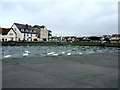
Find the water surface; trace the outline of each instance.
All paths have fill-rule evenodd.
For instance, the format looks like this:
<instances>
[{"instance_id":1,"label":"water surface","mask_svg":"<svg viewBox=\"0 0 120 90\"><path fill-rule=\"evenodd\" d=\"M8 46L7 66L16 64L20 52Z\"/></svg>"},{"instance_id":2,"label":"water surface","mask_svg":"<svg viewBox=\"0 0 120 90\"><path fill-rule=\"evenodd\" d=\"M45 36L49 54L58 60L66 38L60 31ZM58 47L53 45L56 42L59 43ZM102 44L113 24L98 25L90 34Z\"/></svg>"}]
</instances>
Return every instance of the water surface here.
<instances>
[{"instance_id":1,"label":"water surface","mask_svg":"<svg viewBox=\"0 0 120 90\"><path fill-rule=\"evenodd\" d=\"M54 56L55 55L51 54L49 55L49 53L53 53L57 55L55 56L69 55L69 54L72 55L78 55L85 54L96 53L111 52L118 52L119 48L113 47L107 47L91 46L4 46L0 47L2 48L2 56L3 58L8 55L10 56L6 57L7 58L14 58L29 57L37 57L50 56ZM27 56L25 53L26 53L27 50L29 53ZM24 53L26 55L24 57Z\"/></svg>"}]
</instances>

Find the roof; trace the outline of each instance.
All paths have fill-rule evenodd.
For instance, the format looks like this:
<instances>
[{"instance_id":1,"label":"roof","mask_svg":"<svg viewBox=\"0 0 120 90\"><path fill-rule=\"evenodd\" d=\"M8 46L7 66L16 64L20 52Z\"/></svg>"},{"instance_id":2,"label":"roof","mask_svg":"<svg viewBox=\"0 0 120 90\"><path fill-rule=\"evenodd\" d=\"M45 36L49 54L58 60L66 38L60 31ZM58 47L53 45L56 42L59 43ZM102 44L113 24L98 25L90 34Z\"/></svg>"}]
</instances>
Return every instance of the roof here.
<instances>
[{"instance_id":1,"label":"roof","mask_svg":"<svg viewBox=\"0 0 120 90\"><path fill-rule=\"evenodd\" d=\"M112 37L120 37L120 34L113 34Z\"/></svg>"},{"instance_id":2,"label":"roof","mask_svg":"<svg viewBox=\"0 0 120 90\"><path fill-rule=\"evenodd\" d=\"M31 25L25 24L14 23L18 29L19 29L21 33L27 33L36 34L37 33L33 27Z\"/></svg>"},{"instance_id":3,"label":"roof","mask_svg":"<svg viewBox=\"0 0 120 90\"><path fill-rule=\"evenodd\" d=\"M44 30L45 26L44 25L40 26L38 25L34 25L33 28L40 28L38 29L43 28Z\"/></svg>"},{"instance_id":4,"label":"roof","mask_svg":"<svg viewBox=\"0 0 120 90\"><path fill-rule=\"evenodd\" d=\"M7 35L11 28L0 28L0 34L5 35Z\"/></svg>"}]
</instances>

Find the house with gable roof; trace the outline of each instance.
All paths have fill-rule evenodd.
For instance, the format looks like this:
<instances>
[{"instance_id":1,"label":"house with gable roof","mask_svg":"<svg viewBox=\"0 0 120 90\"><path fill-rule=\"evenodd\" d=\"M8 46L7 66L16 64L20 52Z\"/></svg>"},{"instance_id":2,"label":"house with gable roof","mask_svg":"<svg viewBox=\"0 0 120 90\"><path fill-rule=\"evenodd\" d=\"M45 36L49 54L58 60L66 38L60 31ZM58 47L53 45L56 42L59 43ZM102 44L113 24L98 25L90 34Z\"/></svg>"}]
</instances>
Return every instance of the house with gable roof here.
<instances>
[{"instance_id":1,"label":"house with gable roof","mask_svg":"<svg viewBox=\"0 0 120 90\"><path fill-rule=\"evenodd\" d=\"M15 41L37 41L38 37L37 39L38 33L37 34L36 30L34 30L34 29L31 25L25 24L14 23L11 27L12 29L16 34L15 38L16 36Z\"/></svg>"},{"instance_id":2,"label":"house with gable roof","mask_svg":"<svg viewBox=\"0 0 120 90\"><path fill-rule=\"evenodd\" d=\"M12 30L14 29L10 28L0 28L0 42L9 41L15 41L16 39L16 35L17 33Z\"/></svg>"},{"instance_id":3,"label":"house with gable roof","mask_svg":"<svg viewBox=\"0 0 120 90\"><path fill-rule=\"evenodd\" d=\"M111 39L111 43L120 43L120 34L112 34L110 41Z\"/></svg>"}]
</instances>

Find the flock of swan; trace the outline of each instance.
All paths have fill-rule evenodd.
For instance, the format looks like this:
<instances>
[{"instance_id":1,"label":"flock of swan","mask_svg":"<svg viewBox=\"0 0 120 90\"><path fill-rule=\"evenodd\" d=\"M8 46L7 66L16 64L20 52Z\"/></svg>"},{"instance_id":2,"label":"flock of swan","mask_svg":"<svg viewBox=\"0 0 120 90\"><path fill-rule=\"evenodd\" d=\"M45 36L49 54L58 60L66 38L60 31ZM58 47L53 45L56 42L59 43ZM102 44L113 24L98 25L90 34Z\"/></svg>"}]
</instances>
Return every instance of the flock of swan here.
<instances>
[{"instance_id":1,"label":"flock of swan","mask_svg":"<svg viewBox=\"0 0 120 90\"><path fill-rule=\"evenodd\" d=\"M48 51L47 56L57 56L65 54L69 56L73 54L71 53L61 52L61 54L60 54L53 52L49 52ZM31 52L29 51L24 51L22 55L24 57L25 57L31 54ZM3 55L3 58L7 58L11 57L11 55ZM80 55L83 53L78 53Z\"/></svg>"},{"instance_id":2,"label":"flock of swan","mask_svg":"<svg viewBox=\"0 0 120 90\"><path fill-rule=\"evenodd\" d=\"M28 51L24 51L22 55L23 55L23 57L27 56L31 53ZM12 56L10 55L4 55L3 53L3 58L8 58Z\"/></svg>"}]
</instances>

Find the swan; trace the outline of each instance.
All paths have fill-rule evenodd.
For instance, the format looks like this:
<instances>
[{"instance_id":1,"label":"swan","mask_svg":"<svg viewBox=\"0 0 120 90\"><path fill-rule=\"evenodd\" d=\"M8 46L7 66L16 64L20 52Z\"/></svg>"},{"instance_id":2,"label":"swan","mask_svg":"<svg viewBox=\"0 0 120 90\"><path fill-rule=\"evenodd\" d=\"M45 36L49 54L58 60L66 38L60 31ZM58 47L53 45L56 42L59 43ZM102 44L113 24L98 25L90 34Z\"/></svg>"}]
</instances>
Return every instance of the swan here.
<instances>
[{"instance_id":1,"label":"swan","mask_svg":"<svg viewBox=\"0 0 120 90\"><path fill-rule=\"evenodd\" d=\"M79 53L80 56L82 53Z\"/></svg>"},{"instance_id":2,"label":"swan","mask_svg":"<svg viewBox=\"0 0 120 90\"><path fill-rule=\"evenodd\" d=\"M67 55L71 55L71 53L67 53Z\"/></svg>"},{"instance_id":3,"label":"swan","mask_svg":"<svg viewBox=\"0 0 120 90\"><path fill-rule=\"evenodd\" d=\"M52 54L52 56L58 56L60 54L54 54L56 53Z\"/></svg>"},{"instance_id":4,"label":"swan","mask_svg":"<svg viewBox=\"0 0 120 90\"><path fill-rule=\"evenodd\" d=\"M12 56L11 55L8 55L4 56L4 58L8 58Z\"/></svg>"},{"instance_id":5,"label":"swan","mask_svg":"<svg viewBox=\"0 0 120 90\"><path fill-rule=\"evenodd\" d=\"M94 53L94 51L90 51L92 52L87 52L91 54L92 53Z\"/></svg>"},{"instance_id":6,"label":"swan","mask_svg":"<svg viewBox=\"0 0 120 90\"><path fill-rule=\"evenodd\" d=\"M23 53L23 56L27 56L31 53L29 51L25 51L25 53Z\"/></svg>"},{"instance_id":7,"label":"swan","mask_svg":"<svg viewBox=\"0 0 120 90\"><path fill-rule=\"evenodd\" d=\"M62 52L62 54L65 54L65 52Z\"/></svg>"},{"instance_id":8,"label":"swan","mask_svg":"<svg viewBox=\"0 0 120 90\"><path fill-rule=\"evenodd\" d=\"M49 53L46 54L48 55L53 55L55 53L53 52Z\"/></svg>"}]
</instances>

